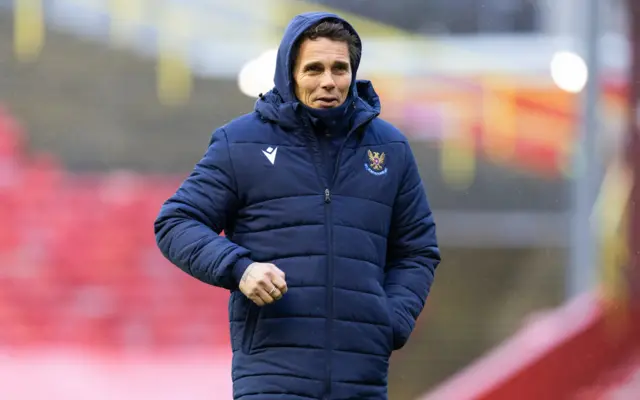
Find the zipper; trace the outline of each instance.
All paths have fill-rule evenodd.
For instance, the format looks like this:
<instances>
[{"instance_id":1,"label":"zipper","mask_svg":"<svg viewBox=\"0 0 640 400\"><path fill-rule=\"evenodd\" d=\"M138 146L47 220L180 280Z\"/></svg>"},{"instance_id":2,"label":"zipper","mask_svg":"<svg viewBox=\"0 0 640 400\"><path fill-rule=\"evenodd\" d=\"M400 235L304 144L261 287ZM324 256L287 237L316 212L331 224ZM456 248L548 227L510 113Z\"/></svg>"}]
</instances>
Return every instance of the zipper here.
<instances>
[{"instance_id":1,"label":"zipper","mask_svg":"<svg viewBox=\"0 0 640 400\"><path fill-rule=\"evenodd\" d=\"M305 121L303 123L305 130L302 134L309 139L310 146L306 146L309 150L319 183L321 187L327 188L328 186L323 173L321 173L322 163L322 157L319 140L313 132L312 127Z\"/></svg>"},{"instance_id":2,"label":"zipper","mask_svg":"<svg viewBox=\"0 0 640 400\"><path fill-rule=\"evenodd\" d=\"M333 308L333 293L332 289L333 285L332 235L331 218L330 214L331 192L327 180L331 177L325 177L323 165L326 161L323 153L321 149L322 145L310 126L304 121L305 132L302 133L309 139L309 149L321 189L324 188L323 197L325 212L325 228L327 244L327 268L326 279L327 279L325 300L327 313L325 340L325 352L327 357L325 371L325 392L323 398L329 398L331 391L331 376L332 330Z\"/></svg>"},{"instance_id":3,"label":"zipper","mask_svg":"<svg viewBox=\"0 0 640 400\"><path fill-rule=\"evenodd\" d=\"M334 313L333 289L334 283L333 240L333 235L331 199L331 190L327 187L324 192L325 214L325 222L328 248L327 261L327 270L326 303L327 314L326 331L327 329L325 347L327 356L326 369L325 395L328 399L330 397L332 376L331 372L332 360L332 340Z\"/></svg>"},{"instance_id":4,"label":"zipper","mask_svg":"<svg viewBox=\"0 0 640 400\"><path fill-rule=\"evenodd\" d=\"M376 117L373 116L354 127L348 132L339 149L337 154L332 177L325 177L324 169L324 165L327 161L325 155L321 149L322 145L310 126L305 121L304 125L311 139L311 144L310 148L313 161L319 181L324 189L325 226L327 246L327 269L326 304L327 314L325 348L327 358L325 370L325 394L323 398L330 398L332 374L331 372L332 358L332 338L334 314L334 298L333 294L334 278L334 271L332 209L331 204L332 201L331 192L332 187L338 175L341 157L345 146L350 136L361 126Z\"/></svg>"},{"instance_id":5,"label":"zipper","mask_svg":"<svg viewBox=\"0 0 640 400\"><path fill-rule=\"evenodd\" d=\"M327 157L329 150L329 146L328 139L324 137L320 138L314 136L319 146L320 160L319 168L322 175L321 180L325 183L324 187L325 231L326 235L327 249L326 291L325 304L327 312L325 342L326 361L325 368L325 397L330 399L331 390L332 372L331 368L332 364L332 338L334 313L333 306L333 267L333 231L331 213L331 187L333 183L332 176L327 176L325 164L331 162Z\"/></svg>"}]
</instances>

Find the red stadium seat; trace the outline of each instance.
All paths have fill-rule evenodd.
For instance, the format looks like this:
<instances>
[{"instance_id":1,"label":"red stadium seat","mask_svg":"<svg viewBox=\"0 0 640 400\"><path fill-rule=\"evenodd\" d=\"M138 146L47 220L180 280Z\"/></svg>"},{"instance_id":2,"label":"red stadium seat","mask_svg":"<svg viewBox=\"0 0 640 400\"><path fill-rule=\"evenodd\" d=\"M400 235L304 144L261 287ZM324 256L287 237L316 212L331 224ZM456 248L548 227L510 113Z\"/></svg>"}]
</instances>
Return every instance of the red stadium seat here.
<instances>
[{"instance_id":1,"label":"red stadium seat","mask_svg":"<svg viewBox=\"0 0 640 400\"><path fill-rule=\"evenodd\" d=\"M208 348L229 343L226 316L228 293L196 281L166 261L157 248L153 231L153 222L163 202L175 191L181 179L171 176L141 176L130 173L102 175L79 175L66 173L55 157L43 153L27 159L23 152L24 136L15 123L0 108L0 346L62 345L125 349L153 348L160 350L191 348Z\"/></svg>"}]
</instances>

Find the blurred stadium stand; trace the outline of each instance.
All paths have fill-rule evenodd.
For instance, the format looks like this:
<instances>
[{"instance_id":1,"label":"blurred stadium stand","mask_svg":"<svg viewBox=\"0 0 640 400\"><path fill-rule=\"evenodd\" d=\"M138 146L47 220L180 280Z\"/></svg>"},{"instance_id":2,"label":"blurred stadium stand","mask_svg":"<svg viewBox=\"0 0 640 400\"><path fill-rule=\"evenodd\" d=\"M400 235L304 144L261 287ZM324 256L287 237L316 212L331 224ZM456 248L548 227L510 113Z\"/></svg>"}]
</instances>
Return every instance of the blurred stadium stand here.
<instances>
[{"instance_id":1,"label":"blurred stadium stand","mask_svg":"<svg viewBox=\"0 0 640 400\"><path fill-rule=\"evenodd\" d=\"M0 0L0 55L0 101L0 245L0 398L35 400L23 371L38 365L39 377L63 393L93 394L91 398L133 399L133 381L126 374L140 375L139 398L177 398L168 371L183 379L193 398L210 398L212 386L221 398L228 398L228 373L226 293L196 282L165 261L155 247L151 224L160 205L202 155L212 129L253 108L253 100L238 89L237 72L248 60L277 45L284 25L296 13L329 6L344 12L366 39L362 77L373 79L383 101L383 116L401 128L411 139L435 211L446 261L417 331L406 350L395 354L390 382L392 399L411 399L467 365L523 327L523 316L560 306L564 299L564 271L569 243L570 163L577 122L577 96L558 89L546 70L557 46L541 36L549 32L571 33L560 18L572 14L572 0L552 6L539 1L432 1L364 2L360 0L285 1L161 0L51 0L43 2L44 46L37 52L37 37L24 36L22 54L17 46L14 0ZM619 38L605 36L602 158L613 159L624 131L627 90L622 72L629 59ZM585 312L551 311L541 329L560 329L592 311L594 325L603 314L590 300L582 302ZM529 341L553 337L526 323L509 358L526 353ZM615 345L610 355L593 352L593 358L615 363L625 379L631 376L619 354ZM511 378L515 368L494 373L485 386ZM37 13L25 11L22 22L37 33ZM59 383L51 368L65 367L71 382ZM606 347L609 342L596 334L584 339L594 347ZM582 400L599 398L594 394L606 384L584 389ZM553 343L544 342L536 349L562 348L562 335ZM556 384L531 378L526 388ZM613 29L621 29L614 17L606 19ZM457 381L467 390L466 373ZM157 381L165 385L144 393ZM522 369L536 371L525 359ZM84 375L72 366L85 365ZM564 363L551 362L551 371ZM597 376L596 366L586 378ZM15 4L39 4L30 0Z\"/></svg>"},{"instance_id":2,"label":"blurred stadium stand","mask_svg":"<svg viewBox=\"0 0 640 400\"><path fill-rule=\"evenodd\" d=\"M143 176L125 173L99 174L69 174L54 156L38 153L27 156L24 152L24 137L8 115L2 114L0 121L0 156L3 178L0 182L0 253L2 266L1 284L0 343L5 346L68 345L120 349L187 349L192 346L212 346L227 343L226 309L225 292L211 290L168 264L157 251L151 227L158 207L177 187L179 180L168 176Z\"/></svg>"},{"instance_id":3,"label":"blurred stadium stand","mask_svg":"<svg viewBox=\"0 0 640 400\"><path fill-rule=\"evenodd\" d=\"M479 2L473 0L455 1L440 0L430 1L402 0L391 2L382 2L368 3L363 0L315 0L314 3L333 7L362 15L366 17L410 31L426 34L510 33L510 34L539 32L538 21L542 2L538 0L491 0Z\"/></svg>"}]
</instances>

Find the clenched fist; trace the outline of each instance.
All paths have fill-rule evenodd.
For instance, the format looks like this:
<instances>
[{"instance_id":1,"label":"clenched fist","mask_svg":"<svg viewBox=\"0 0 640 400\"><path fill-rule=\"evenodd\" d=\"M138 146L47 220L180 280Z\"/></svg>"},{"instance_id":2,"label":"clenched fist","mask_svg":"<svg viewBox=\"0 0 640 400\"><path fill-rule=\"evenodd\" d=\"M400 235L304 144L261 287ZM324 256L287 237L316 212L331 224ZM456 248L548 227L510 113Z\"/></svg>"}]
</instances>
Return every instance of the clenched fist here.
<instances>
[{"instance_id":1,"label":"clenched fist","mask_svg":"<svg viewBox=\"0 0 640 400\"><path fill-rule=\"evenodd\" d=\"M266 304L270 304L276 300L279 300L287 291L287 285L285 281L285 274L273 264L267 263L260 263L256 262L249 265L242 277L239 286L240 291L257 305L262 307Z\"/></svg>"}]
</instances>

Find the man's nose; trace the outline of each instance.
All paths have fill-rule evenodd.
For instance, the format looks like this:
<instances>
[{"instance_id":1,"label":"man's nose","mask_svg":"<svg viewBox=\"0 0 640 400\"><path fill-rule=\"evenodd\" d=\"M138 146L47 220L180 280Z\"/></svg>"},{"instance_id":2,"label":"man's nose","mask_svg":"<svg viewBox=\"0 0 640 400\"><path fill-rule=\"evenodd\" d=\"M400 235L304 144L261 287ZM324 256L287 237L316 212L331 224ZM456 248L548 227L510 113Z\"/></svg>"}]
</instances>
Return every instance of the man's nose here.
<instances>
[{"instance_id":1,"label":"man's nose","mask_svg":"<svg viewBox=\"0 0 640 400\"><path fill-rule=\"evenodd\" d=\"M332 73L328 71L323 74L321 84L322 88L329 90L333 89L335 86L335 84Z\"/></svg>"}]
</instances>

